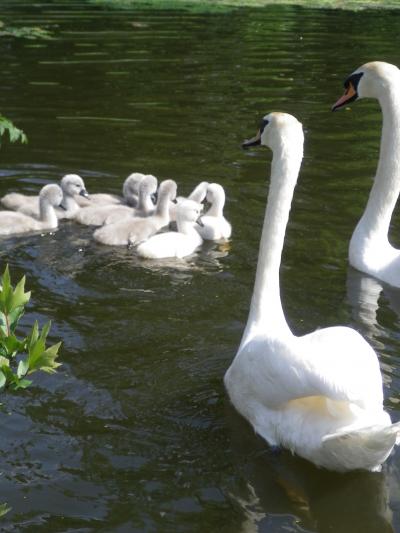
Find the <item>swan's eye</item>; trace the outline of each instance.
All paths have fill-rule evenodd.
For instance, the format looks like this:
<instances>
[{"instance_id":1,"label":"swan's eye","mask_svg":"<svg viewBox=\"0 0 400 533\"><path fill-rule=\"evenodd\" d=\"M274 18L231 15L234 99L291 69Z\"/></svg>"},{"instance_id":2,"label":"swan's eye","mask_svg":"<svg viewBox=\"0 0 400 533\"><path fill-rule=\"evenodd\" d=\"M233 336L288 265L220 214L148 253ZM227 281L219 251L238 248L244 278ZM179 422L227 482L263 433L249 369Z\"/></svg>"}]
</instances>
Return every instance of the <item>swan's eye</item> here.
<instances>
[{"instance_id":1,"label":"swan's eye","mask_svg":"<svg viewBox=\"0 0 400 533\"><path fill-rule=\"evenodd\" d=\"M262 134L265 128L269 123L269 121L265 119L262 119L260 124L259 131L260 135Z\"/></svg>"}]
</instances>

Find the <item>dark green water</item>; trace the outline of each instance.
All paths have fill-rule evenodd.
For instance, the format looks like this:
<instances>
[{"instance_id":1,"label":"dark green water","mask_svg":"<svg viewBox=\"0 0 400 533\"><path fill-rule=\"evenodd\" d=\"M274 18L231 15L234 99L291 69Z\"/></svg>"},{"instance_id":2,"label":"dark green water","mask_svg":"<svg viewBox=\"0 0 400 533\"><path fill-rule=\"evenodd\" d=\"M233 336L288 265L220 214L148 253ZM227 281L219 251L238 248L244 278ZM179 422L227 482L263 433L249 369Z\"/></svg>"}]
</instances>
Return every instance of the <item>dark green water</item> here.
<instances>
[{"instance_id":1,"label":"dark green water","mask_svg":"<svg viewBox=\"0 0 400 533\"><path fill-rule=\"evenodd\" d=\"M130 250L102 247L91 240L92 229L64 221L57 233L4 239L0 244L1 271L8 261L15 279L26 272L33 297L23 325L53 319L52 340L62 339L62 367L55 376L39 376L26 392L1 397L9 414L0 415L0 502L7 502L14 508L3 520L3 530L9 532L273 532L400 532L400 452L391 456L381 473L331 474L284 452L275 456L229 405L221 380L238 346L246 320L254 277L271 155L266 150L242 152L240 142L253 134L261 116L274 109L290 112L303 122L306 132L305 157L288 228L282 268L282 291L287 317L294 331L300 334L326 325L349 324L363 333L379 353L385 384L386 406L394 421L400 420L400 293L347 268L347 241L366 203L378 156L381 117L377 102L360 101L347 112L330 114L330 105L342 94L342 80L357 66L374 58L399 64L400 12L368 11L359 13L279 7L211 15L169 11L111 11L80 2L0 2L0 19L10 24L43 26L54 32L54 41L0 40L1 85L0 110L26 131L31 142L26 146L3 145L0 154L0 195L13 190L30 193L70 172L82 174L89 192L119 192L124 178L134 170L154 174L160 179L175 178L183 195L201 180L221 182L227 193L226 217L234 224L230 245L206 247L189 261L164 265L140 262ZM391 239L398 244L399 220L395 216Z\"/></svg>"}]
</instances>

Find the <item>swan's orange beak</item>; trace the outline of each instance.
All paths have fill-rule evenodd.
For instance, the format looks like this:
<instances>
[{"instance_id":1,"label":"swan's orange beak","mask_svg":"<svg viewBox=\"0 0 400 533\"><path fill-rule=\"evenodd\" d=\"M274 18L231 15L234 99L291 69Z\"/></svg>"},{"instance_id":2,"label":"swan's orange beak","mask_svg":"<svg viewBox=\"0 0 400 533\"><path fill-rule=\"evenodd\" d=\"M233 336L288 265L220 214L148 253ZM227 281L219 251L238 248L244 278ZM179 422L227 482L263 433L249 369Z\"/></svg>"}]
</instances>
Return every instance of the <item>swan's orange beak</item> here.
<instances>
[{"instance_id":1,"label":"swan's orange beak","mask_svg":"<svg viewBox=\"0 0 400 533\"><path fill-rule=\"evenodd\" d=\"M261 130L259 130L256 135L256 136L250 139L243 142L242 145L243 148L246 148L254 146L259 146L261 143Z\"/></svg>"},{"instance_id":2,"label":"swan's orange beak","mask_svg":"<svg viewBox=\"0 0 400 533\"><path fill-rule=\"evenodd\" d=\"M352 101L356 99L358 95L354 87L353 83L350 82L348 87L345 91L344 95L341 97L339 99L332 107L332 111L334 111L342 107L347 103Z\"/></svg>"}]
</instances>

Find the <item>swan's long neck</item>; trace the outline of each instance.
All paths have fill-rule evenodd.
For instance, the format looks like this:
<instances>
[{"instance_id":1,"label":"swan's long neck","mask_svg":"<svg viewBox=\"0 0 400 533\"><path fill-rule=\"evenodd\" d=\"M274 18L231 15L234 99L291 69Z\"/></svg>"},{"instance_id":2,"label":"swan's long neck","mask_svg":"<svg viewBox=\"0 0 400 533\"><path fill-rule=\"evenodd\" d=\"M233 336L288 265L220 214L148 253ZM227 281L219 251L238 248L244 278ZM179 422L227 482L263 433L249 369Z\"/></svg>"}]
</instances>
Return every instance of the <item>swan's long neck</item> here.
<instances>
[{"instance_id":1,"label":"swan's long neck","mask_svg":"<svg viewBox=\"0 0 400 533\"><path fill-rule=\"evenodd\" d=\"M374 182L365 211L356 228L356 232L361 230L367 238L387 238L391 218L400 190L400 82L389 84L388 90L383 93L379 100L382 109L383 119L382 134L378 167Z\"/></svg>"},{"instance_id":2,"label":"swan's long neck","mask_svg":"<svg viewBox=\"0 0 400 533\"><path fill-rule=\"evenodd\" d=\"M208 183L206 182L200 182L202 183L198 184L188 197L188 199L201 203L204 199L206 195L207 191Z\"/></svg>"},{"instance_id":3,"label":"swan's long neck","mask_svg":"<svg viewBox=\"0 0 400 533\"><path fill-rule=\"evenodd\" d=\"M154 205L152 201L151 196L147 190L145 190L141 189L139 193L138 205L138 209L144 211L142 212L148 213L154 210Z\"/></svg>"},{"instance_id":4,"label":"swan's long neck","mask_svg":"<svg viewBox=\"0 0 400 533\"><path fill-rule=\"evenodd\" d=\"M56 213L54 208L49 202L46 198L40 198L39 204L40 206L40 221L44 223L46 227L50 227L55 228L58 226L58 221Z\"/></svg>"},{"instance_id":5,"label":"swan's long neck","mask_svg":"<svg viewBox=\"0 0 400 533\"><path fill-rule=\"evenodd\" d=\"M291 334L283 312L280 295L279 273L285 234L294 190L299 172L303 151L303 138L300 139L291 139L292 142L280 146L274 150L271 171L271 180L267 206L263 225L255 283L247 325L242 340L242 344L257 331L261 330L263 334L273 337L278 337Z\"/></svg>"},{"instance_id":6,"label":"swan's long neck","mask_svg":"<svg viewBox=\"0 0 400 533\"><path fill-rule=\"evenodd\" d=\"M220 194L216 194L215 196L212 204L208 210L206 214L207 216L222 217L223 215L223 209L225 201L225 200L224 196Z\"/></svg>"},{"instance_id":7,"label":"swan's long neck","mask_svg":"<svg viewBox=\"0 0 400 533\"><path fill-rule=\"evenodd\" d=\"M161 217L167 221L166 223L170 222L169 221L169 213L170 195L167 193L165 193L160 195L159 197L156 208L156 215Z\"/></svg>"}]
</instances>

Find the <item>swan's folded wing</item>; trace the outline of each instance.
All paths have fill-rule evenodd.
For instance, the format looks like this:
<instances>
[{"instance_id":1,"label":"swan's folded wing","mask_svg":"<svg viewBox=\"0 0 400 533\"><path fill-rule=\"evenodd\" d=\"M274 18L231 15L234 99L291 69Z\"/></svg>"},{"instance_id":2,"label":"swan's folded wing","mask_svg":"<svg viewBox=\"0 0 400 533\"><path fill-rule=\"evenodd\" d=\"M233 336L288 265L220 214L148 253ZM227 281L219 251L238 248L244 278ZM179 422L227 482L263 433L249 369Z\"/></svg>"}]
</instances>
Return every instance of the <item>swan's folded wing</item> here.
<instances>
[{"instance_id":1,"label":"swan's folded wing","mask_svg":"<svg viewBox=\"0 0 400 533\"><path fill-rule=\"evenodd\" d=\"M259 399L266 405L276 407L297 399L314 396L323 396L333 400L351 402L363 407L368 403L382 402L382 381L376 354L361 336L350 328L335 327L317 331L312 334L283 341L278 339L253 338L249 343L243 345L241 352L232 366L237 366L235 372L248 382L248 387L257 392Z\"/></svg>"}]
</instances>

